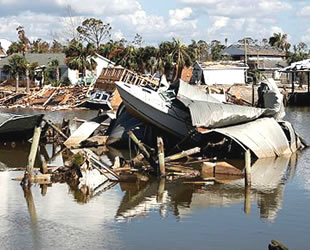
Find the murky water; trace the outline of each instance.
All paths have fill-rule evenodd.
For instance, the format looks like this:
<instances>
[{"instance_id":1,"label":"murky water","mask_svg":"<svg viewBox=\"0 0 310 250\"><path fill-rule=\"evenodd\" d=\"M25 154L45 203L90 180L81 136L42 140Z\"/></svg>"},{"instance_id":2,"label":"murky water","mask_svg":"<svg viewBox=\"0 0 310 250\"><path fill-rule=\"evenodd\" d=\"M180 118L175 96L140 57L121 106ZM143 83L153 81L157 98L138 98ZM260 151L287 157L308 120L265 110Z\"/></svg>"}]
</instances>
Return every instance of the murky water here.
<instances>
[{"instance_id":1,"label":"murky water","mask_svg":"<svg viewBox=\"0 0 310 250\"><path fill-rule=\"evenodd\" d=\"M0 249L168 249L268 249L268 244L272 239L276 239L292 249L309 249L310 221L309 211L310 203L310 150L305 151L290 158L267 159L256 162L252 169L253 184L251 189L244 190L243 180L222 180L223 184L196 185L175 183L167 181L151 181L147 183L121 183L105 191L102 187L86 197L79 192L66 184L55 184L47 186L32 185L31 192L24 192L19 183L10 179L23 175L22 172L10 171L0 172ZM0 169L25 166L30 146L26 143L22 145L5 145L0 147ZM286 119L292 122L297 131L310 143L310 108L289 108ZM58 149L47 145L45 157L53 155ZM54 119L62 120L62 112L52 113ZM85 112L81 118L91 118L93 114ZM80 115L70 112L68 119ZM62 161L57 156L53 163Z\"/></svg>"}]
</instances>

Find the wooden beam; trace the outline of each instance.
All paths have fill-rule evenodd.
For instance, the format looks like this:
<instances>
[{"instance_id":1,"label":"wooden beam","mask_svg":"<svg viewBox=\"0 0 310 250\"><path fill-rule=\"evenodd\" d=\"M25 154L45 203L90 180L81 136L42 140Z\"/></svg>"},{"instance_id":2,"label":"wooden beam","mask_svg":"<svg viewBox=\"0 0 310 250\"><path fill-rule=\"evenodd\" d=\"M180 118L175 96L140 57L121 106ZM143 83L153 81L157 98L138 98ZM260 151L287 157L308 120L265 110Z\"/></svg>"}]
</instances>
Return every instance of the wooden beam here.
<instances>
[{"instance_id":1,"label":"wooden beam","mask_svg":"<svg viewBox=\"0 0 310 250\"><path fill-rule=\"evenodd\" d=\"M163 177L166 175L165 172L165 162L164 157L165 159L164 154L164 146L163 139L161 137L157 137L158 154L158 160L159 164L160 176Z\"/></svg>"},{"instance_id":2,"label":"wooden beam","mask_svg":"<svg viewBox=\"0 0 310 250\"><path fill-rule=\"evenodd\" d=\"M247 150L245 153L245 186L251 186L251 155L250 150Z\"/></svg>"},{"instance_id":3,"label":"wooden beam","mask_svg":"<svg viewBox=\"0 0 310 250\"><path fill-rule=\"evenodd\" d=\"M175 154L171 156L166 157L165 160L166 163L172 161L180 159L193 154L199 153L201 149L199 147L195 147L195 148L190 149L182 152L180 153Z\"/></svg>"},{"instance_id":4,"label":"wooden beam","mask_svg":"<svg viewBox=\"0 0 310 250\"><path fill-rule=\"evenodd\" d=\"M34 130L34 134L32 139L32 143L29 156L28 157L28 163L26 169L27 175L28 173L31 177L32 175L33 169L36 156L38 148L41 133L41 129L40 125L38 126L36 126Z\"/></svg>"}]
</instances>

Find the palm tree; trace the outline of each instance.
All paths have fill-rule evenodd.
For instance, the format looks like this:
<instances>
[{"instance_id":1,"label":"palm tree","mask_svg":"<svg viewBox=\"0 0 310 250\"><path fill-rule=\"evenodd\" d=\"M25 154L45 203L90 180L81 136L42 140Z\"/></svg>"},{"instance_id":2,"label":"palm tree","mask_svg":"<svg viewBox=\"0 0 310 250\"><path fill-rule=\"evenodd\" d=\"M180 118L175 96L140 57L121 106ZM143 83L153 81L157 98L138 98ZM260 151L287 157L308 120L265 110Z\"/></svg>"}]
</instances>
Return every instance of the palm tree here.
<instances>
[{"instance_id":1,"label":"palm tree","mask_svg":"<svg viewBox=\"0 0 310 250\"><path fill-rule=\"evenodd\" d=\"M55 70L56 74L56 82L59 83L60 79L59 63L60 62L56 59L54 59L48 63L48 65L51 69Z\"/></svg>"},{"instance_id":2,"label":"palm tree","mask_svg":"<svg viewBox=\"0 0 310 250\"><path fill-rule=\"evenodd\" d=\"M85 48L82 43L77 41L73 40L64 50L66 57L66 63L70 69L77 70L82 73L82 77L84 82L85 82L86 72L86 70L92 70L96 69L97 64L94 58L96 56L96 52L94 44L89 43Z\"/></svg>"},{"instance_id":3,"label":"palm tree","mask_svg":"<svg viewBox=\"0 0 310 250\"><path fill-rule=\"evenodd\" d=\"M10 63L3 66L3 71L8 73L13 77L15 77L16 81L16 92L18 91L19 85L19 76L25 74L27 67L29 64L24 56L18 55L14 55L7 61Z\"/></svg>"},{"instance_id":4,"label":"palm tree","mask_svg":"<svg viewBox=\"0 0 310 250\"><path fill-rule=\"evenodd\" d=\"M137 53L137 49L132 45L128 45L127 47L123 49L119 49L118 56L119 54L119 58L116 62L117 65L120 65L130 70L138 70Z\"/></svg>"},{"instance_id":5,"label":"palm tree","mask_svg":"<svg viewBox=\"0 0 310 250\"><path fill-rule=\"evenodd\" d=\"M173 59L175 63L175 74L174 79L180 78L183 70L184 66L190 66L192 63L192 61L188 53L186 45L184 44L178 39L173 38L172 47L172 52L171 54Z\"/></svg>"},{"instance_id":6,"label":"palm tree","mask_svg":"<svg viewBox=\"0 0 310 250\"><path fill-rule=\"evenodd\" d=\"M291 44L287 42L288 35L286 34L278 33L274 33L272 37L269 38L269 44L274 47L276 47L284 51L288 51L291 45Z\"/></svg>"},{"instance_id":7,"label":"palm tree","mask_svg":"<svg viewBox=\"0 0 310 250\"><path fill-rule=\"evenodd\" d=\"M10 55L11 55L15 53L22 53L23 51L23 43L21 42L13 42L9 47L7 51L7 54Z\"/></svg>"}]
</instances>

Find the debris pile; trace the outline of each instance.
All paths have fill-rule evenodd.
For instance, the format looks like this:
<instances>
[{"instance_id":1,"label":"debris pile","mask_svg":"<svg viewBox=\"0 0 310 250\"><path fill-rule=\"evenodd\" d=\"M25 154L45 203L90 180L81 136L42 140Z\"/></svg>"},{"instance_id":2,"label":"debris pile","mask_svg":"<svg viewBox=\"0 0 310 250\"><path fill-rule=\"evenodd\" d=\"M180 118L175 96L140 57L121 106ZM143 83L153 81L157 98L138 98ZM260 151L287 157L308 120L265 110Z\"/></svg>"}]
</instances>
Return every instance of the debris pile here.
<instances>
[{"instance_id":1,"label":"debris pile","mask_svg":"<svg viewBox=\"0 0 310 250\"><path fill-rule=\"evenodd\" d=\"M53 87L47 86L42 89L33 89L29 94L25 93L17 93L13 92L9 93L2 93L0 100L0 106L10 108L22 107L26 107L36 109L57 109L57 110L74 108L78 107L88 99L87 93L89 88L81 86L67 87Z\"/></svg>"}]
</instances>

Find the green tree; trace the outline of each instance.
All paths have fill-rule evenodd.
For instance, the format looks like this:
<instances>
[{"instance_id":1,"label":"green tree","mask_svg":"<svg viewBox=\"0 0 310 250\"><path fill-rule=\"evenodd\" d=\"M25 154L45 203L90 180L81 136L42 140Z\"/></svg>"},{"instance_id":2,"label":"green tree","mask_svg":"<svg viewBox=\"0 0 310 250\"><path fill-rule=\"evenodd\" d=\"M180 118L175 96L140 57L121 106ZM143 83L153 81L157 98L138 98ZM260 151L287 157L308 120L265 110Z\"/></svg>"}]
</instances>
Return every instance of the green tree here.
<instances>
[{"instance_id":1,"label":"green tree","mask_svg":"<svg viewBox=\"0 0 310 250\"><path fill-rule=\"evenodd\" d=\"M93 18L87 18L89 19L85 19L82 23L82 25L77 27L77 31L83 39L89 43L93 43L96 45L96 49L98 49L100 45L101 42L105 39L110 37L111 35L111 30L112 28L109 23L105 24L102 20Z\"/></svg>"},{"instance_id":2,"label":"green tree","mask_svg":"<svg viewBox=\"0 0 310 250\"><path fill-rule=\"evenodd\" d=\"M63 45L59 42L57 40L53 40L51 47L50 45L50 50L48 50L52 53L62 53L63 51Z\"/></svg>"},{"instance_id":3,"label":"green tree","mask_svg":"<svg viewBox=\"0 0 310 250\"><path fill-rule=\"evenodd\" d=\"M51 60L48 64L49 68L53 70L55 70L56 80L57 83L61 82L60 81L60 74L59 65L59 61L56 59Z\"/></svg>"},{"instance_id":4,"label":"green tree","mask_svg":"<svg viewBox=\"0 0 310 250\"><path fill-rule=\"evenodd\" d=\"M18 91L19 87L19 79L20 75L24 75L26 73L27 65L29 65L29 64L24 56L18 55L14 55L7 61L10 63L3 66L3 71L10 74L10 76L14 77L16 81L16 92Z\"/></svg>"},{"instance_id":5,"label":"green tree","mask_svg":"<svg viewBox=\"0 0 310 250\"><path fill-rule=\"evenodd\" d=\"M293 52L287 52L287 62L290 64L294 62L300 61L309 58L309 52L308 47L304 42L300 42L299 44L293 46Z\"/></svg>"},{"instance_id":6,"label":"green tree","mask_svg":"<svg viewBox=\"0 0 310 250\"><path fill-rule=\"evenodd\" d=\"M23 43L19 41L20 42L13 42L9 47L7 51L7 54L10 55L17 53L22 53L23 49Z\"/></svg>"},{"instance_id":7,"label":"green tree","mask_svg":"<svg viewBox=\"0 0 310 250\"><path fill-rule=\"evenodd\" d=\"M278 33L274 33L269 39L269 44L274 47L276 47L284 51L288 51L290 49L291 45L291 44L287 42L288 35L286 34Z\"/></svg>"},{"instance_id":8,"label":"green tree","mask_svg":"<svg viewBox=\"0 0 310 250\"><path fill-rule=\"evenodd\" d=\"M73 40L64 50L66 57L66 63L70 69L77 70L82 73L82 77L85 83L86 71L87 70L93 70L96 68L97 64L94 58L96 55L96 51L94 45L90 43L89 42L85 48L82 43L77 41Z\"/></svg>"},{"instance_id":9,"label":"green tree","mask_svg":"<svg viewBox=\"0 0 310 250\"><path fill-rule=\"evenodd\" d=\"M30 53L47 53L49 50L49 46L48 42L44 41L43 42L41 38L36 39L38 40L33 41L30 51L32 52Z\"/></svg>"},{"instance_id":10,"label":"green tree","mask_svg":"<svg viewBox=\"0 0 310 250\"><path fill-rule=\"evenodd\" d=\"M222 45L220 41L216 40L213 40L211 43L211 52L212 60L216 61L224 59L223 58L222 53L223 49L225 49L225 45Z\"/></svg>"}]
</instances>

